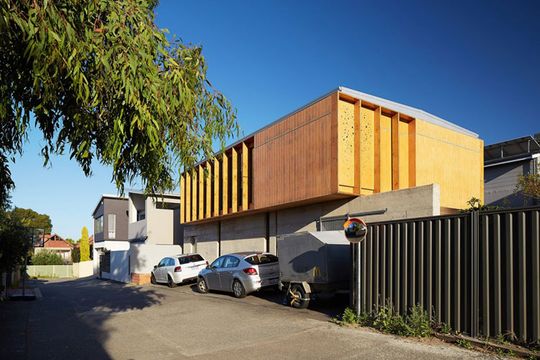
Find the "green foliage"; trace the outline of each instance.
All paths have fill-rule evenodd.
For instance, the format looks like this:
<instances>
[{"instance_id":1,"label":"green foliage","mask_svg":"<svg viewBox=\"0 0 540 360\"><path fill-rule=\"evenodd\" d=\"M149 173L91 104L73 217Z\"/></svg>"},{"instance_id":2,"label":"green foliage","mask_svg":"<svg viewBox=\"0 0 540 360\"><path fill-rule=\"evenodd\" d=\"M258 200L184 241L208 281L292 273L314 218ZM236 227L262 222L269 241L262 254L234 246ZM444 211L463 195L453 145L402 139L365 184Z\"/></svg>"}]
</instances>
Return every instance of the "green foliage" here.
<instances>
[{"instance_id":1,"label":"green foliage","mask_svg":"<svg viewBox=\"0 0 540 360\"><path fill-rule=\"evenodd\" d=\"M469 207L461 211L462 213L464 212L479 211L484 211L497 210L502 208L498 206L486 205L481 203L481 200L475 197L472 197L471 199L466 202Z\"/></svg>"},{"instance_id":2,"label":"green foliage","mask_svg":"<svg viewBox=\"0 0 540 360\"><path fill-rule=\"evenodd\" d=\"M32 257L32 264L35 265L62 265L65 263L64 262L61 256L53 252L45 250L35 253Z\"/></svg>"},{"instance_id":3,"label":"green foliage","mask_svg":"<svg viewBox=\"0 0 540 360\"><path fill-rule=\"evenodd\" d=\"M409 313L406 319L410 332L410 336L419 337L427 337L431 335L432 331L430 319L429 314L418 304L411 308Z\"/></svg>"},{"instance_id":4,"label":"green foliage","mask_svg":"<svg viewBox=\"0 0 540 360\"><path fill-rule=\"evenodd\" d=\"M20 221L17 217L13 216L11 212L0 210L0 273L13 271L17 265L23 264L26 256L31 246L31 234L27 229L23 227Z\"/></svg>"},{"instance_id":5,"label":"green foliage","mask_svg":"<svg viewBox=\"0 0 540 360\"><path fill-rule=\"evenodd\" d=\"M540 174L532 173L531 174L519 176L518 178L518 182L515 189L515 193L520 193L530 198L535 199L540 199Z\"/></svg>"},{"instance_id":6,"label":"green foliage","mask_svg":"<svg viewBox=\"0 0 540 360\"><path fill-rule=\"evenodd\" d=\"M341 316L341 320L337 321L340 324L359 324L363 326L369 326L377 329L382 332L404 336L425 337L432 335L430 319L428 313L419 305L413 306L406 317L401 316L394 308L389 301L386 305L381 307L376 311L369 313L364 313L357 315L352 309L347 308Z\"/></svg>"},{"instance_id":7,"label":"green foliage","mask_svg":"<svg viewBox=\"0 0 540 360\"><path fill-rule=\"evenodd\" d=\"M80 262L80 248L75 247L75 248L72 249L71 254L72 263L76 263Z\"/></svg>"},{"instance_id":8,"label":"green foliage","mask_svg":"<svg viewBox=\"0 0 540 360\"><path fill-rule=\"evenodd\" d=\"M354 310L348 307L347 307L341 316L340 324L347 324L351 325L360 323L359 322L359 320L358 316Z\"/></svg>"},{"instance_id":9,"label":"green foliage","mask_svg":"<svg viewBox=\"0 0 540 360\"><path fill-rule=\"evenodd\" d=\"M14 187L8 165L22 150L32 114L37 129L43 134L44 144L41 152L46 165L51 154L67 153L79 164L86 175L91 175L91 164L96 161L112 167L112 179L122 192L125 184L140 177L147 193L163 193L176 187L179 167L193 165L199 158L212 156L216 139L223 146L228 138L238 134L235 111L227 99L211 85L207 77L207 65L200 46L187 44L173 37L166 38L166 32L154 24L156 0L40 0L30 1L0 0L0 133L0 205L8 201L9 191Z\"/></svg>"},{"instance_id":10,"label":"green foliage","mask_svg":"<svg viewBox=\"0 0 540 360\"><path fill-rule=\"evenodd\" d=\"M89 261L90 259L90 251L89 242L88 229L85 227L83 227L81 233L81 239L79 240L80 248L80 261Z\"/></svg>"},{"instance_id":11,"label":"green foliage","mask_svg":"<svg viewBox=\"0 0 540 360\"><path fill-rule=\"evenodd\" d=\"M41 214L31 209L27 209L15 207L11 212L12 216L18 219L18 220L22 226L30 228L42 229L46 233L50 233L52 228L52 223L49 215L45 214Z\"/></svg>"},{"instance_id":12,"label":"green foliage","mask_svg":"<svg viewBox=\"0 0 540 360\"><path fill-rule=\"evenodd\" d=\"M472 345L471 342L465 339L458 339L456 342L457 345L466 349L472 349Z\"/></svg>"}]
</instances>

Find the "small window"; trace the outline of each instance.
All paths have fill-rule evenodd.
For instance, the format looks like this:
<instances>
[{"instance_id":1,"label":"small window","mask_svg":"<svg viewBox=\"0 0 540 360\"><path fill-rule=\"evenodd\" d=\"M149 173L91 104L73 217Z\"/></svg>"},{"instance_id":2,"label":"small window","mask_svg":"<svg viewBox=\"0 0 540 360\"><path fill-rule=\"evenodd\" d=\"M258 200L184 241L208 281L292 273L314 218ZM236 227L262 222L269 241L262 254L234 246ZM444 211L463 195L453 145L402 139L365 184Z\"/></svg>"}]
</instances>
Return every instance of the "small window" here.
<instances>
[{"instance_id":1,"label":"small window","mask_svg":"<svg viewBox=\"0 0 540 360\"><path fill-rule=\"evenodd\" d=\"M180 204L176 203L167 202L163 202L158 200L156 203L156 209L174 210L180 208Z\"/></svg>"},{"instance_id":2,"label":"small window","mask_svg":"<svg viewBox=\"0 0 540 360\"><path fill-rule=\"evenodd\" d=\"M212 267L217 268L222 268L222 265L225 257L221 257L217 259L211 264Z\"/></svg>"},{"instance_id":3,"label":"small window","mask_svg":"<svg viewBox=\"0 0 540 360\"><path fill-rule=\"evenodd\" d=\"M224 262L223 267L226 268L233 268L237 267L240 261L238 258L231 256L227 256Z\"/></svg>"},{"instance_id":4,"label":"small window","mask_svg":"<svg viewBox=\"0 0 540 360\"><path fill-rule=\"evenodd\" d=\"M190 262L195 262L204 261L204 260L201 255L197 254L193 254L188 257Z\"/></svg>"},{"instance_id":5,"label":"small window","mask_svg":"<svg viewBox=\"0 0 540 360\"><path fill-rule=\"evenodd\" d=\"M180 257L178 258L180 265L181 265L189 263L189 257Z\"/></svg>"},{"instance_id":6,"label":"small window","mask_svg":"<svg viewBox=\"0 0 540 360\"><path fill-rule=\"evenodd\" d=\"M137 210L137 221L140 221L145 219L145 210Z\"/></svg>"},{"instance_id":7,"label":"small window","mask_svg":"<svg viewBox=\"0 0 540 360\"><path fill-rule=\"evenodd\" d=\"M116 231L115 233L116 227L116 214L108 214L108 238L111 239L115 239Z\"/></svg>"},{"instance_id":8,"label":"small window","mask_svg":"<svg viewBox=\"0 0 540 360\"><path fill-rule=\"evenodd\" d=\"M99 218L94 219L94 233L99 233L103 232L103 216L97 217Z\"/></svg>"},{"instance_id":9,"label":"small window","mask_svg":"<svg viewBox=\"0 0 540 360\"><path fill-rule=\"evenodd\" d=\"M278 262L278 258L276 256L269 254L264 254L260 255L254 255L246 258L245 260L249 263L253 265L267 264L272 263Z\"/></svg>"},{"instance_id":10,"label":"small window","mask_svg":"<svg viewBox=\"0 0 540 360\"><path fill-rule=\"evenodd\" d=\"M168 258L164 258L159 262L158 267L162 267L167 265L166 264L168 260Z\"/></svg>"}]
</instances>

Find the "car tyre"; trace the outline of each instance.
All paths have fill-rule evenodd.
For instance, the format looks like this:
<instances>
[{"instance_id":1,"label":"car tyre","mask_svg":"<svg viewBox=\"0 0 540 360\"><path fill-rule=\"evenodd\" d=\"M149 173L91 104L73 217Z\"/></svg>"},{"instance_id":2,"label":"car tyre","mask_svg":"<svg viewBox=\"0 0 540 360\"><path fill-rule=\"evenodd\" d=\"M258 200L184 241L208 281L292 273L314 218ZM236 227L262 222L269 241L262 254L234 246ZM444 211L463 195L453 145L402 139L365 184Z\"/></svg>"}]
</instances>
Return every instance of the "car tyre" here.
<instances>
[{"instance_id":1,"label":"car tyre","mask_svg":"<svg viewBox=\"0 0 540 360\"><path fill-rule=\"evenodd\" d=\"M155 284L153 285L157 284L156 278L155 277L153 273L152 272L151 277L150 281L151 279L151 284Z\"/></svg>"},{"instance_id":2,"label":"car tyre","mask_svg":"<svg viewBox=\"0 0 540 360\"><path fill-rule=\"evenodd\" d=\"M197 288L198 292L203 293L208 293L209 290L206 281L203 279L205 278L199 277L197 281Z\"/></svg>"},{"instance_id":3,"label":"car tyre","mask_svg":"<svg viewBox=\"0 0 540 360\"><path fill-rule=\"evenodd\" d=\"M303 287L298 284L294 284L289 288L287 295L287 300L288 304L294 308L300 309L304 309L308 307L310 299L306 297L306 293Z\"/></svg>"},{"instance_id":4,"label":"car tyre","mask_svg":"<svg viewBox=\"0 0 540 360\"><path fill-rule=\"evenodd\" d=\"M167 285L168 283L169 288L173 288L177 286L177 285L174 281L170 275L168 275L168 280Z\"/></svg>"},{"instance_id":5,"label":"car tyre","mask_svg":"<svg viewBox=\"0 0 540 360\"><path fill-rule=\"evenodd\" d=\"M242 283L238 280L234 280L232 287L233 293L233 295L237 298L242 298L246 296L246 292L244 287Z\"/></svg>"}]
</instances>

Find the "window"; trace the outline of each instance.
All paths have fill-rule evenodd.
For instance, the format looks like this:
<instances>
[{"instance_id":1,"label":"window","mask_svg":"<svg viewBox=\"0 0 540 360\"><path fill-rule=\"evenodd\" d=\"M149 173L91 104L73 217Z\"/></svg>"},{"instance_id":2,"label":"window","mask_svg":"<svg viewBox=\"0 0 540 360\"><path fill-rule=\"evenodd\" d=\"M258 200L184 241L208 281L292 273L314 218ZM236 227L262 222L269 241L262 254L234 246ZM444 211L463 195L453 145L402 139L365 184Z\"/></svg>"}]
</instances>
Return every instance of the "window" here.
<instances>
[{"instance_id":1,"label":"window","mask_svg":"<svg viewBox=\"0 0 540 360\"><path fill-rule=\"evenodd\" d=\"M167 265L166 264L168 260L168 258L164 258L159 262L158 267L162 267Z\"/></svg>"},{"instance_id":2,"label":"window","mask_svg":"<svg viewBox=\"0 0 540 360\"><path fill-rule=\"evenodd\" d=\"M103 232L103 216L97 217L99 218L94 219L94 233L99 233Z\"/></svg>"},{"instance_id":3,"label":"window","mask_svg":"<svg viewBox=\"0 0 540 360\"><path fill-rule=\"evenodd\" d=\"M111 239L115 239L116 235L115 231L116 229L116 214L108 214L108 238Z\"/></svg>"},{"instance_id":4,"label":"window","mask_svg":"<svg viewBox=\"0 0 540 360\"><path fill-rule=\"evenodd\" d=\"M265 264L277 262L278 260L279 259L275 256L270 254L262 254L260 255L254 255L247 258L245 260L249 263L253 265Z\"/></svg>"},{"instance_id":5,"label":"window","mask_svg":"<svg viewBox=\"0 0 540 360\"><path fill-rule=\"evenodd\" d=\"M183 256L178 258L179 262L181 265L195 262L204 261L204 259L198 254L193 254L195 255L191 255Z\"/></svg>"},{"instance_id":6,"label":"window","mask_svg":"<svg viewBox=\"0 0 540 360\"><path fill-rule=\"evenodd\" d=\"M175 260L172 258L168 258L167 265L165 266L175 266Z\"/></svg>"},{"instance_id":7,"label":"window","mask_svg":"<svg viewBox=\"0 0 540 360\"><path fill-rule=\"evenodd\" d=\"M161 209L172 210L179 209L181 204L168 202L163 202L159 200L156 203L156 209Z\"/></svg>"},{"instance_id":8,"label":"window","mask_svg":"<svg viewBox=\"0 0 540 360\"><path fill-rule=\"evenodd\" d=\"M212 267L217 268L221 268L225 257L221 257L217 259L211 264Z\"/></svg>"},{"instance_id":9,"label":"window","mask_svg":"<svg viewBox=\"0 0 540 360\"><path fill-rule=\"evenodd\" d=\"M233 268L237 267L240 261L238 258L230 256L227 256L224 261L223 267L226 268Z\"/></svg>"},{"instance_id":10,"label":"window","mask_svg":"<svg viewBox=\"0 0 540 360\"><path fill-rule=\"evenodd\" d=\"M140 221L145 219L145 210L137 210L137 220L135 221Z\"/></svg>"}]
</instances>

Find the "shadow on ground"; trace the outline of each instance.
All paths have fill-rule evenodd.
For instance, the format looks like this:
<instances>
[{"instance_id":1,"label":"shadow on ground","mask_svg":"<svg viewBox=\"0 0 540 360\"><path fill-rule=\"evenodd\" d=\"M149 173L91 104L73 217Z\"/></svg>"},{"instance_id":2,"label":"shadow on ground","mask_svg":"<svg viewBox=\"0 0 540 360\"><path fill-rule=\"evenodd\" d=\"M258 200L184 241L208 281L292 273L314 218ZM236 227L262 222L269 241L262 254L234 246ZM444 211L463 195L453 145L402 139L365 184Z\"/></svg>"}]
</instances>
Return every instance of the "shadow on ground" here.
<instances>
[{"instance_id":1,"label":"shadow on ground","mask_svg":"<svg viewBox=\"0 0 540 360\"><path fill-rule=\"evenodd\" d=\"M329 296L317 297L310 302L308 309L327 316L329 320L337 316L342 314L345 308L349 306L349 294L339 294L334 296ZM284 293L274 288L267 288L251 294L248 296L253 296L263 300L269 303L277 304L281 306L287 307L289 306L284 298ZM233 297L232 293L217 291L212 291L212 293L220 294L220 295ZM198 292L197 285L198 284L194 283L189 285L193 292Z\"/></svg>"},{"instance_id":2,"label":"shadow on ground","mask_svg":"<svg viewBox=\"0 0 540 360\"><path fill-rule=\"evenodd\" d=\"M45 358L72 359L111 359L104 346L114 329L107 329L105 322L112 316L126 312L140 310L160 304L163 296L151 289L143 288L89 278L73 280L31 280L29 285L39 287L43 297L33 302L17 302L7 301L0 304L0 345L1 353L7 355L6 359L41 359Z\"/></svg>"}]
</instances>

